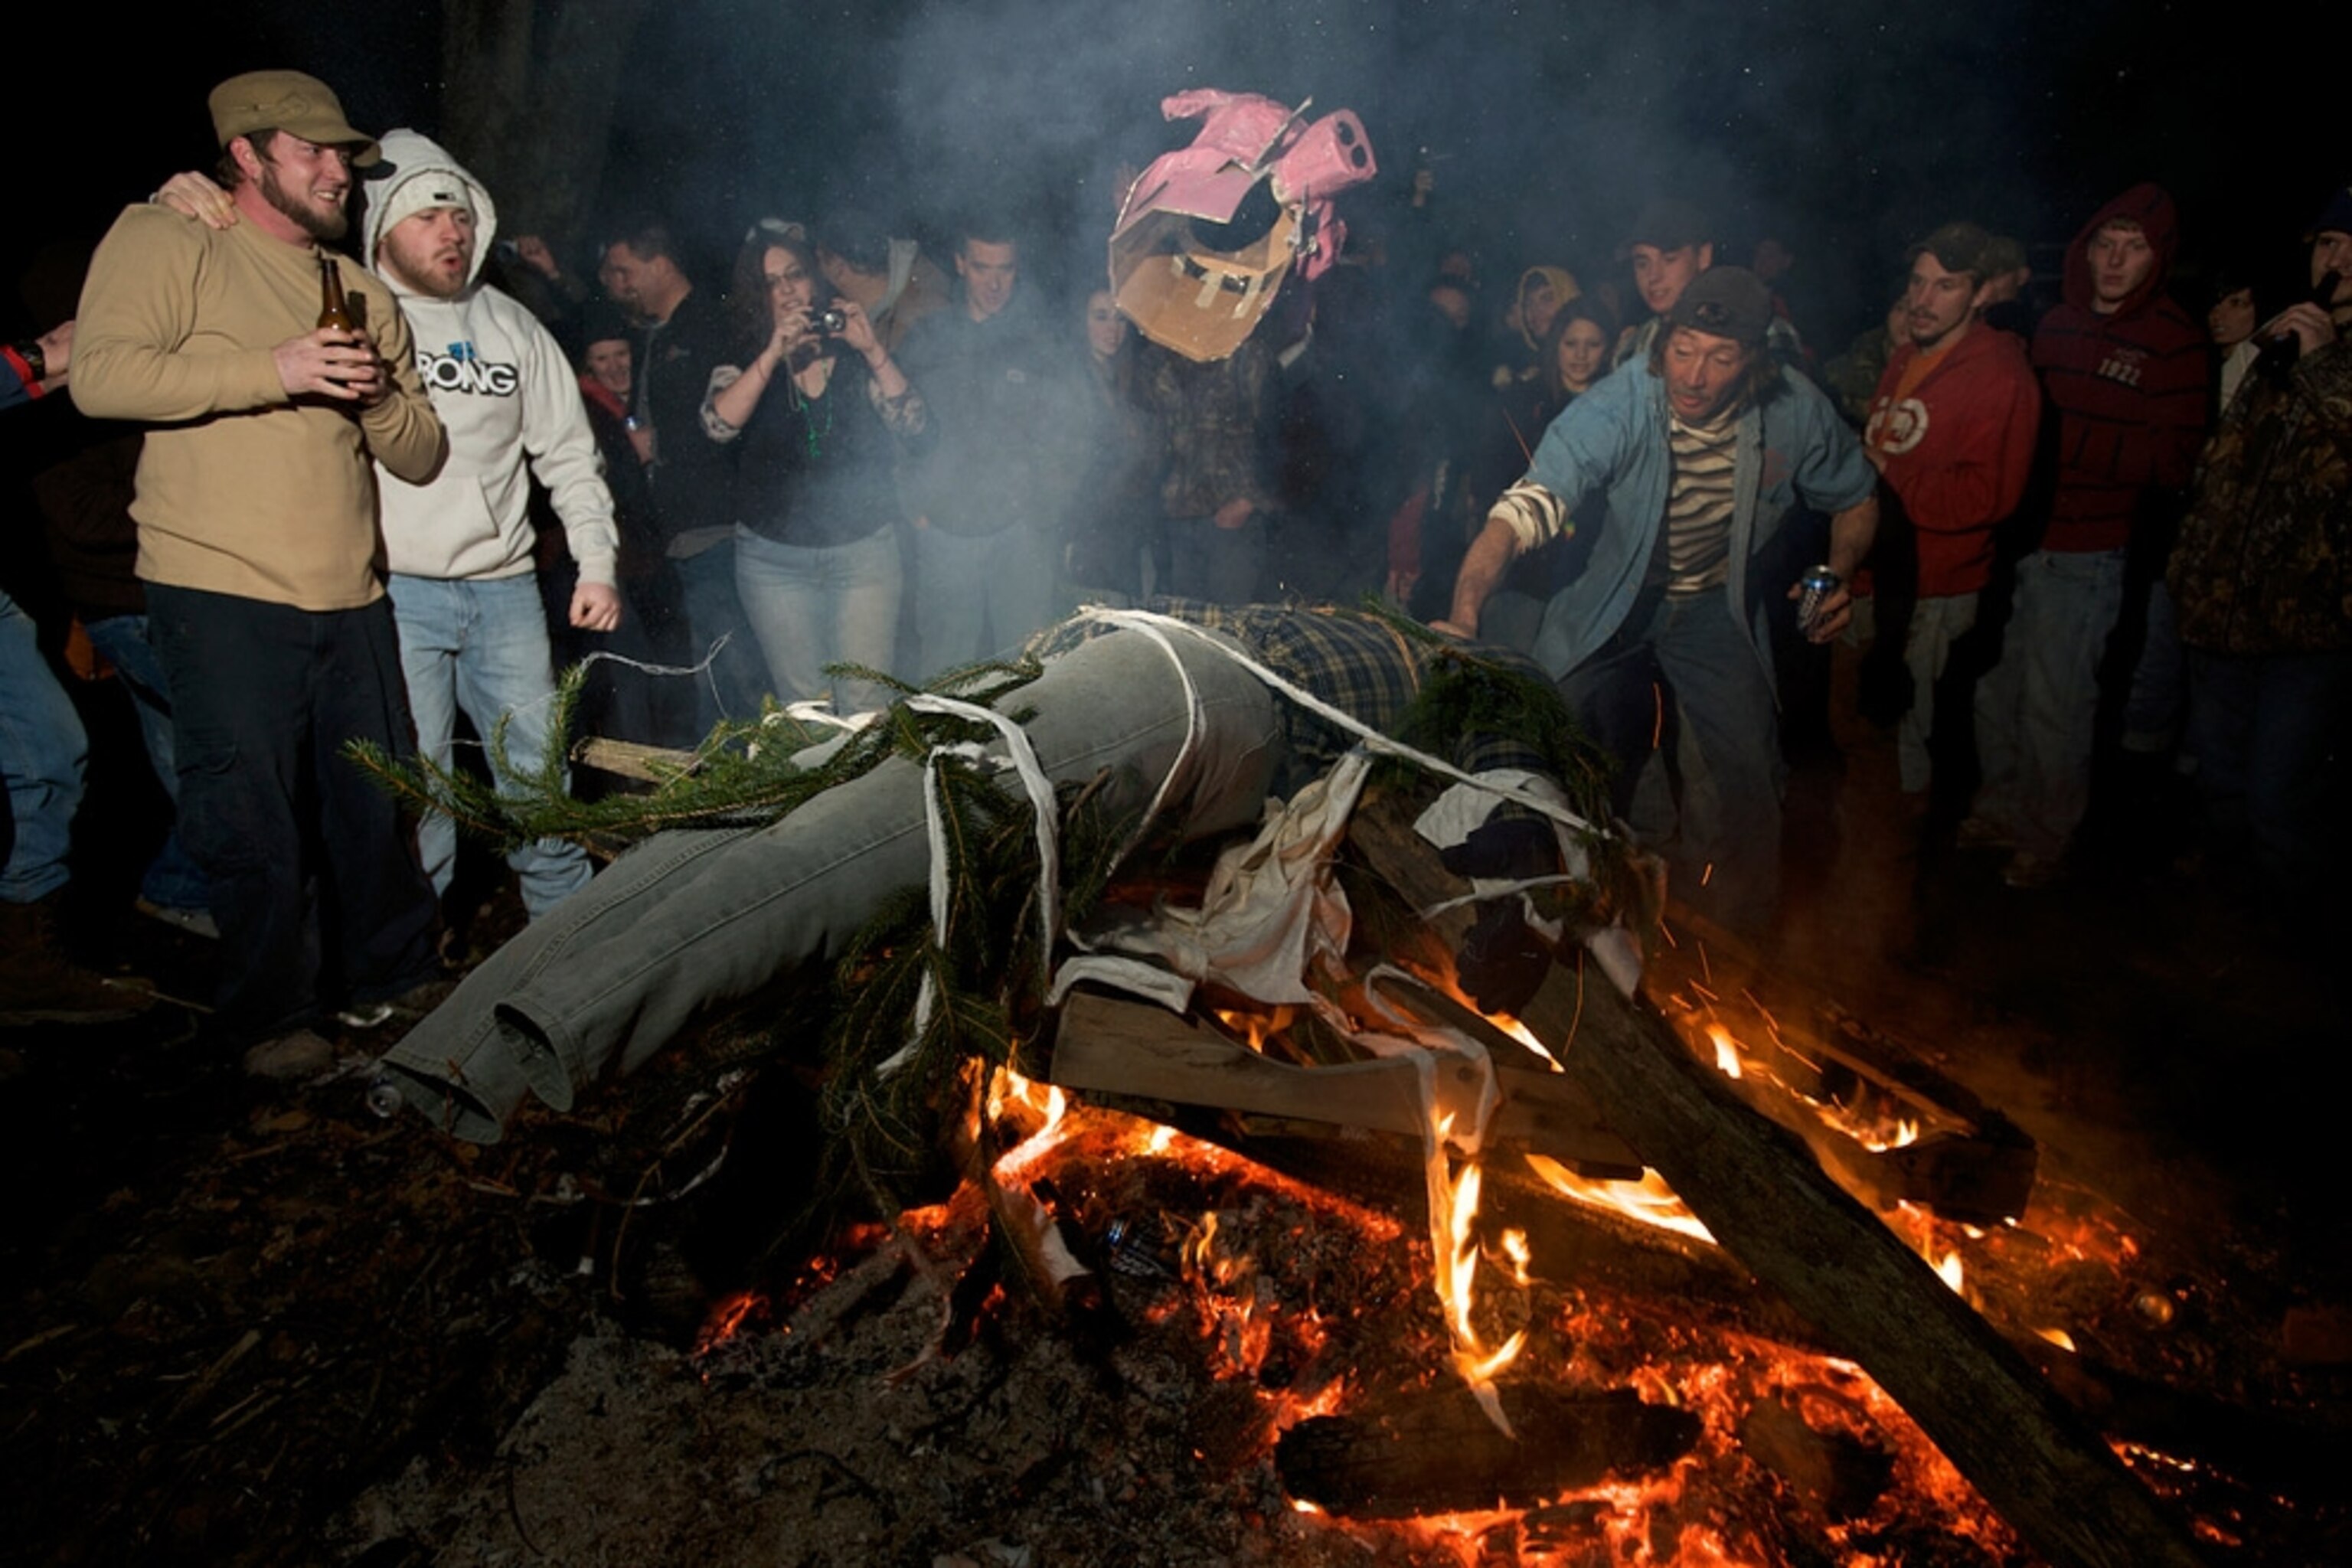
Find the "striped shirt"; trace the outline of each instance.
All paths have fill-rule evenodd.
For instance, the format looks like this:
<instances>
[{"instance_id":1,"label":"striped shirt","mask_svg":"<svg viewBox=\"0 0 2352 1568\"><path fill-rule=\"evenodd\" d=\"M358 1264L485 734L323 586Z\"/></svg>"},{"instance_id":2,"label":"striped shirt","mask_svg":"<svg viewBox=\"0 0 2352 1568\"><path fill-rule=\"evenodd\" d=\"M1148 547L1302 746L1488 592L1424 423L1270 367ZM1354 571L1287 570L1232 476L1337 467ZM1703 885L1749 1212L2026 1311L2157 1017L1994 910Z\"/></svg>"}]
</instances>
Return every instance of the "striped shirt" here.
<instances>
[{"instance_id":1,"label":"striped shirt","mask_svg":"<svg viewBox=\"0 0 2352 1568\"><path fill-rule=\"evenodd\" d=\"M1720 587L1728 576L1730 535L1734 507L1734 472L1738 421L1736 416L1722 418L1714 426L1695 426L1669 415L1669 438L1673 468L1663 532L1664 576L1670 595L1693 595Z\"/></svg>"}]
</instances>

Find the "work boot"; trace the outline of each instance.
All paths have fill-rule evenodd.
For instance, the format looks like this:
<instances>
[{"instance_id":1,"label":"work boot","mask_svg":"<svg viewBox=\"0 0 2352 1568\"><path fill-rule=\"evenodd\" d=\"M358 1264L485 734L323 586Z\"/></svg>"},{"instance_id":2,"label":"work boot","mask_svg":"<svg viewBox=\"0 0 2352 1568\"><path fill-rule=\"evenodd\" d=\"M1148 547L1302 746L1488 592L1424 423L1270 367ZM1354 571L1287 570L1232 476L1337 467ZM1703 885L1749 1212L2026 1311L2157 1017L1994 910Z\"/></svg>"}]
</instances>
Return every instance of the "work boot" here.
<instances>
[{"instance_id":1,"label":"work boot","mask_svg":"<svg viewBox=\"0 0 2352 1568\"><path fill-rule=\"evenodd\" d=\"M89 1024L118 1022L139 1015L153 1004L152 994L130 984L112 982L69 961L58 936L55 894L29 903L0 901L0 1026L20 1026L42 1023Z\"/></svg>"}]
</instances>

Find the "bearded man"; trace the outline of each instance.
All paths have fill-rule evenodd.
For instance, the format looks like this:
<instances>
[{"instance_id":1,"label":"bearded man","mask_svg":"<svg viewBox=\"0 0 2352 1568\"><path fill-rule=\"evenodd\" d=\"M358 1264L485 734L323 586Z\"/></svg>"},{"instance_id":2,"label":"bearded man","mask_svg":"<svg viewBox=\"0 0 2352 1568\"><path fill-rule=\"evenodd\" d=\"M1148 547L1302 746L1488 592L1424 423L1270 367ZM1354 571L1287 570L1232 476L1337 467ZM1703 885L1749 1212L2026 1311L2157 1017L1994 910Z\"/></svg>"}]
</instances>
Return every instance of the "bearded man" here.
<instances>
[{"instance_id":1,"label":"bearded man","mask_svg":"<svg viewBox=\"0 0 2352 1568\"><path fill-rule=\"evenodd\" d=\"M444 462L445 434L416 374L410 333L392 294L362 268L320 245L343 235L353 168L376 160L376 142L349 125L332 91L301 72L265 70L222 82L208 100L240 223L218 232L145 204L124 212L97 250L84 291L70 392L87 415L148 424L133 504L151 626L173 700L183 837L208 877L222 937L217 1026L257 1072L300 1072L331 1055L308 1026L341 1003L366 1005L406 995L436 974L434 898L394 805L342 752L356 738L404 756L414 749L378 538L378 470L422 483ZM363 331L315 327L329 274L354 303Z\"/></svg>"}]
</instances>

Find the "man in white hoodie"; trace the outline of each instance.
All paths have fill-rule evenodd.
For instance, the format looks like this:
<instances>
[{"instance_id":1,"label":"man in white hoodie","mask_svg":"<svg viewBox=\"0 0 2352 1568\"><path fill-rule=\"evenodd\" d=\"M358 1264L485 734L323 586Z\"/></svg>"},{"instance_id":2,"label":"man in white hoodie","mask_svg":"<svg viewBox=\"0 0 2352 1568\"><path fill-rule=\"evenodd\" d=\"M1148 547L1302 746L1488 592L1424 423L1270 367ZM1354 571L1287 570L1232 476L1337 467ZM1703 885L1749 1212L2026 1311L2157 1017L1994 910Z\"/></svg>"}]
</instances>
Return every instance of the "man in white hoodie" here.
<instances>
[{"instance_id":1,"label":"man in white hoodie","mask_svg":"<svg viewBox=\"0 0 2352 1568\"><path fill-rule=\"evenodd\" d=\"M534 532L527 511L530 474L548 489L580 574L568 612L572 626L606 633L619 623L614 511L573 373L554 338L516 300L477 279L480 261L495 239L496 212L488 194L437 144L404 129L383 138L384 175L362 189L362 249L398 298L416 348L419 374L451 439L448 460L430 483L382 486L383 527L404 668L421 753L446 766L458 707L486 739L505 721L505 752L518 768L537 768L545 751L553 692L546 618L534 573ZM588 881L593 868L578 847L549 839L511 855L527 910L534 920ZM455 859L455 825L436 816L420 826L420 851L436 892L446 892Z\"/></svg>"},{"instance_id":2,"label":"man in white hoodie","mask_svg":"<svg viewBox=\"0 0 2352 1568\"><path fill-rule=\"evenodd\" d=\"M404 673L421 754L447 767L458 707L486 739L505 720L505 753L520 767L537 768L545 751L554 689L546 620L533 566L534 531L527 511L530 474L548 489L579 571L568 618L578 628L609 632L619 624L614 511L574 374L556 341L521 304L477 277L496 232L496 210L487 192L436 142L402 129L383 137L382 158L362 192L362 250L395 296L414 342L419 375L449 437L447 459L427 482L413 483L378 468L381 519ZM578 847L549 839L512 854L527 910L534 920L587 882L593 868ZM163 202L218 229L236 222L226 195L200 175L179 174L163 188ZM419 827L419 851L436 894L446 893L457 856L455 825L436 815ZM492 748L493 770L502 789L510 782Z\"/></svg>"}]
</instances>

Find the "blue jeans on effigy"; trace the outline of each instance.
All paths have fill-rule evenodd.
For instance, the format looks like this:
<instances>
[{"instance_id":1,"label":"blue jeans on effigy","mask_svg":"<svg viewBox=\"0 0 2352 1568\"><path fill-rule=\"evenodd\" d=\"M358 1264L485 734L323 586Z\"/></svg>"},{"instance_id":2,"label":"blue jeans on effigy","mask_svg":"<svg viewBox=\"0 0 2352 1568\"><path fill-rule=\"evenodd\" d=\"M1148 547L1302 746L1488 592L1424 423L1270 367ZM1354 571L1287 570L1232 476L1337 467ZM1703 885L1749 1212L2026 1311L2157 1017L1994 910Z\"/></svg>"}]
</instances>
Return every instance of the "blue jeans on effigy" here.
<instances>
[{"instance_id":1,"label":"blue jeans on effigy","mask_svg":"<svg viewBox=\"0 0 2352 1568\"><path fill-rule=\"evenodd\" d=\"M5 845L5 860L0 860L0 900L29 904L62 888L70 879L67 863L72 819L81 797L88 740L77 711L37 647L36 624L11 598L0 592L0 777L4 775L13 834Z\"/></svg>"},{"instance_id":2,"label":"blue jeans on effigy","mask_svg":"<svg viewBox=\"0 0 2352 1568\"><path fill-rule=\"evenodd\" d=\"M534 574L485 580L437 579L394 574L389 582L408 699L421 756L446 770L453 763L455 716L461 707L485 744L498 789L513 794L520 787L489 742L502 719L507 758L516 767L536 771L544 758L554 699L545 612ZM507 858L518 877L526 910L534 921L588 883L593 869L579 846L551 838L515 848ZM436 897L446 893L454 874L457 831L448 816L436 813L424 818L416 829L420 858Z\"/></svg>"},{"instance_id":3,"label":"blue jeans on effigy","mask_svg":"<svg viewBox=\"0 0 2352 1568\"><path fill-rule=\"evenodd\" d=\"M981 536L954 533L935 524L909 529L914 555L913 611L919 639L921 680L982 658L1009 655L1052 621L1056 593L1055 563L1039 531L1020 523Z\"/></svg>"},{"instance_id":4,"label":"blue jeans on effigy","mask_svg":"<svg viewBox=\"0 0 2352 1568\"><path fill-rule=\"evenodd\" d=\"M475 971L448 1001L383 1058L409 1100L462 1136L491 1142L527 1092L566 1110L579 1089L636 1066L670 1041L698 1011L742 998L778 978L831 964L887 898L924 883L929 867L919 765L894 757L762 828L664 832L631 850L550 919L533 924ZM1025 730L1042 767L1057 783L1112 771L1115 803L1140 807L1180 763L1189 723L1182 682L1165 650L1143 634L1118 632L1097 638L1050 662L1040 679L1009 695L1006 704L1035 710ZM1171 639L1200 698L1202 735L1169 790L1167 810L1193 837L1223 832L1256 820L1281 751L1272 695L1255 679L1212 649L1180 635Z\"/></svg>"},{"instance_id":5,"label":"blue jeans on effigy","mask_svg":"<svg viewBox=\"0 0 2352 1568\"><path fill-rule=\"evenodd\" d=\"M888 674L895 661L902 576L896 527L887 523L864 538L835 545L806 546L778 542L739 526L735 545L737 584L742 606L766 662L772 689L782 702L830 698L837 713L885 706L885 689L867 680L835 680L824 667L849 662Z\"/></svg>"},{"instance_id":6,"label":"blue jeans on effigy","mask_svg":"<svg viewBox=\"0 0 2352 1568\"><path fill-rule=\"evenodd\" d=\"M1753 641L1733 616L1727 594L1717 590L1685 595L1662 595L1652 609L1638 605L1612 643L1558 682L1570 710L1618 761L1614 804L1621 816L1628 813L1649 756L1656 710L1652 682L1661 678L1673 694L1693 765L1686 766L1677 840L1670 848L1675 894L1732 930L1757 934L1769 929L1780 899L1782 768L1774 692Z\"/></svg>"},{"instance_id":7,"label":"blue jeans on effigy","mask_svg":"<svg viewBox=\"0 0 2352 1568\"><path fill-rule=\"evenodd\" d=\"M172 712L162 665L149 639L146 616L135 614L110 616L84 623L92 647L114 669L119 681L131 700L151 765L176 813L179 786L172 735ZM169 910L208 910L208 888L203 874L183 844L175 823L142 875L141 893L149 902Z\"/></svg>"},{"instance_id":8,"label":"blue jeans on effigy","mask_svg":"<svg viewBox=\"0 0 2352 1568\"><path fill-rule=\"evenodd\" d=\"M2087 808L2098 697L2097 668L2122 608L2126 553L2119 548L2103 552L2035 552L2018 563L2012 616L2005 630L1999 662L1979 683L1974 715L1981 777L1974 813L2010 834L2018 848L2050 861L2062 855Z\"/></svg>"}]
</instances>

